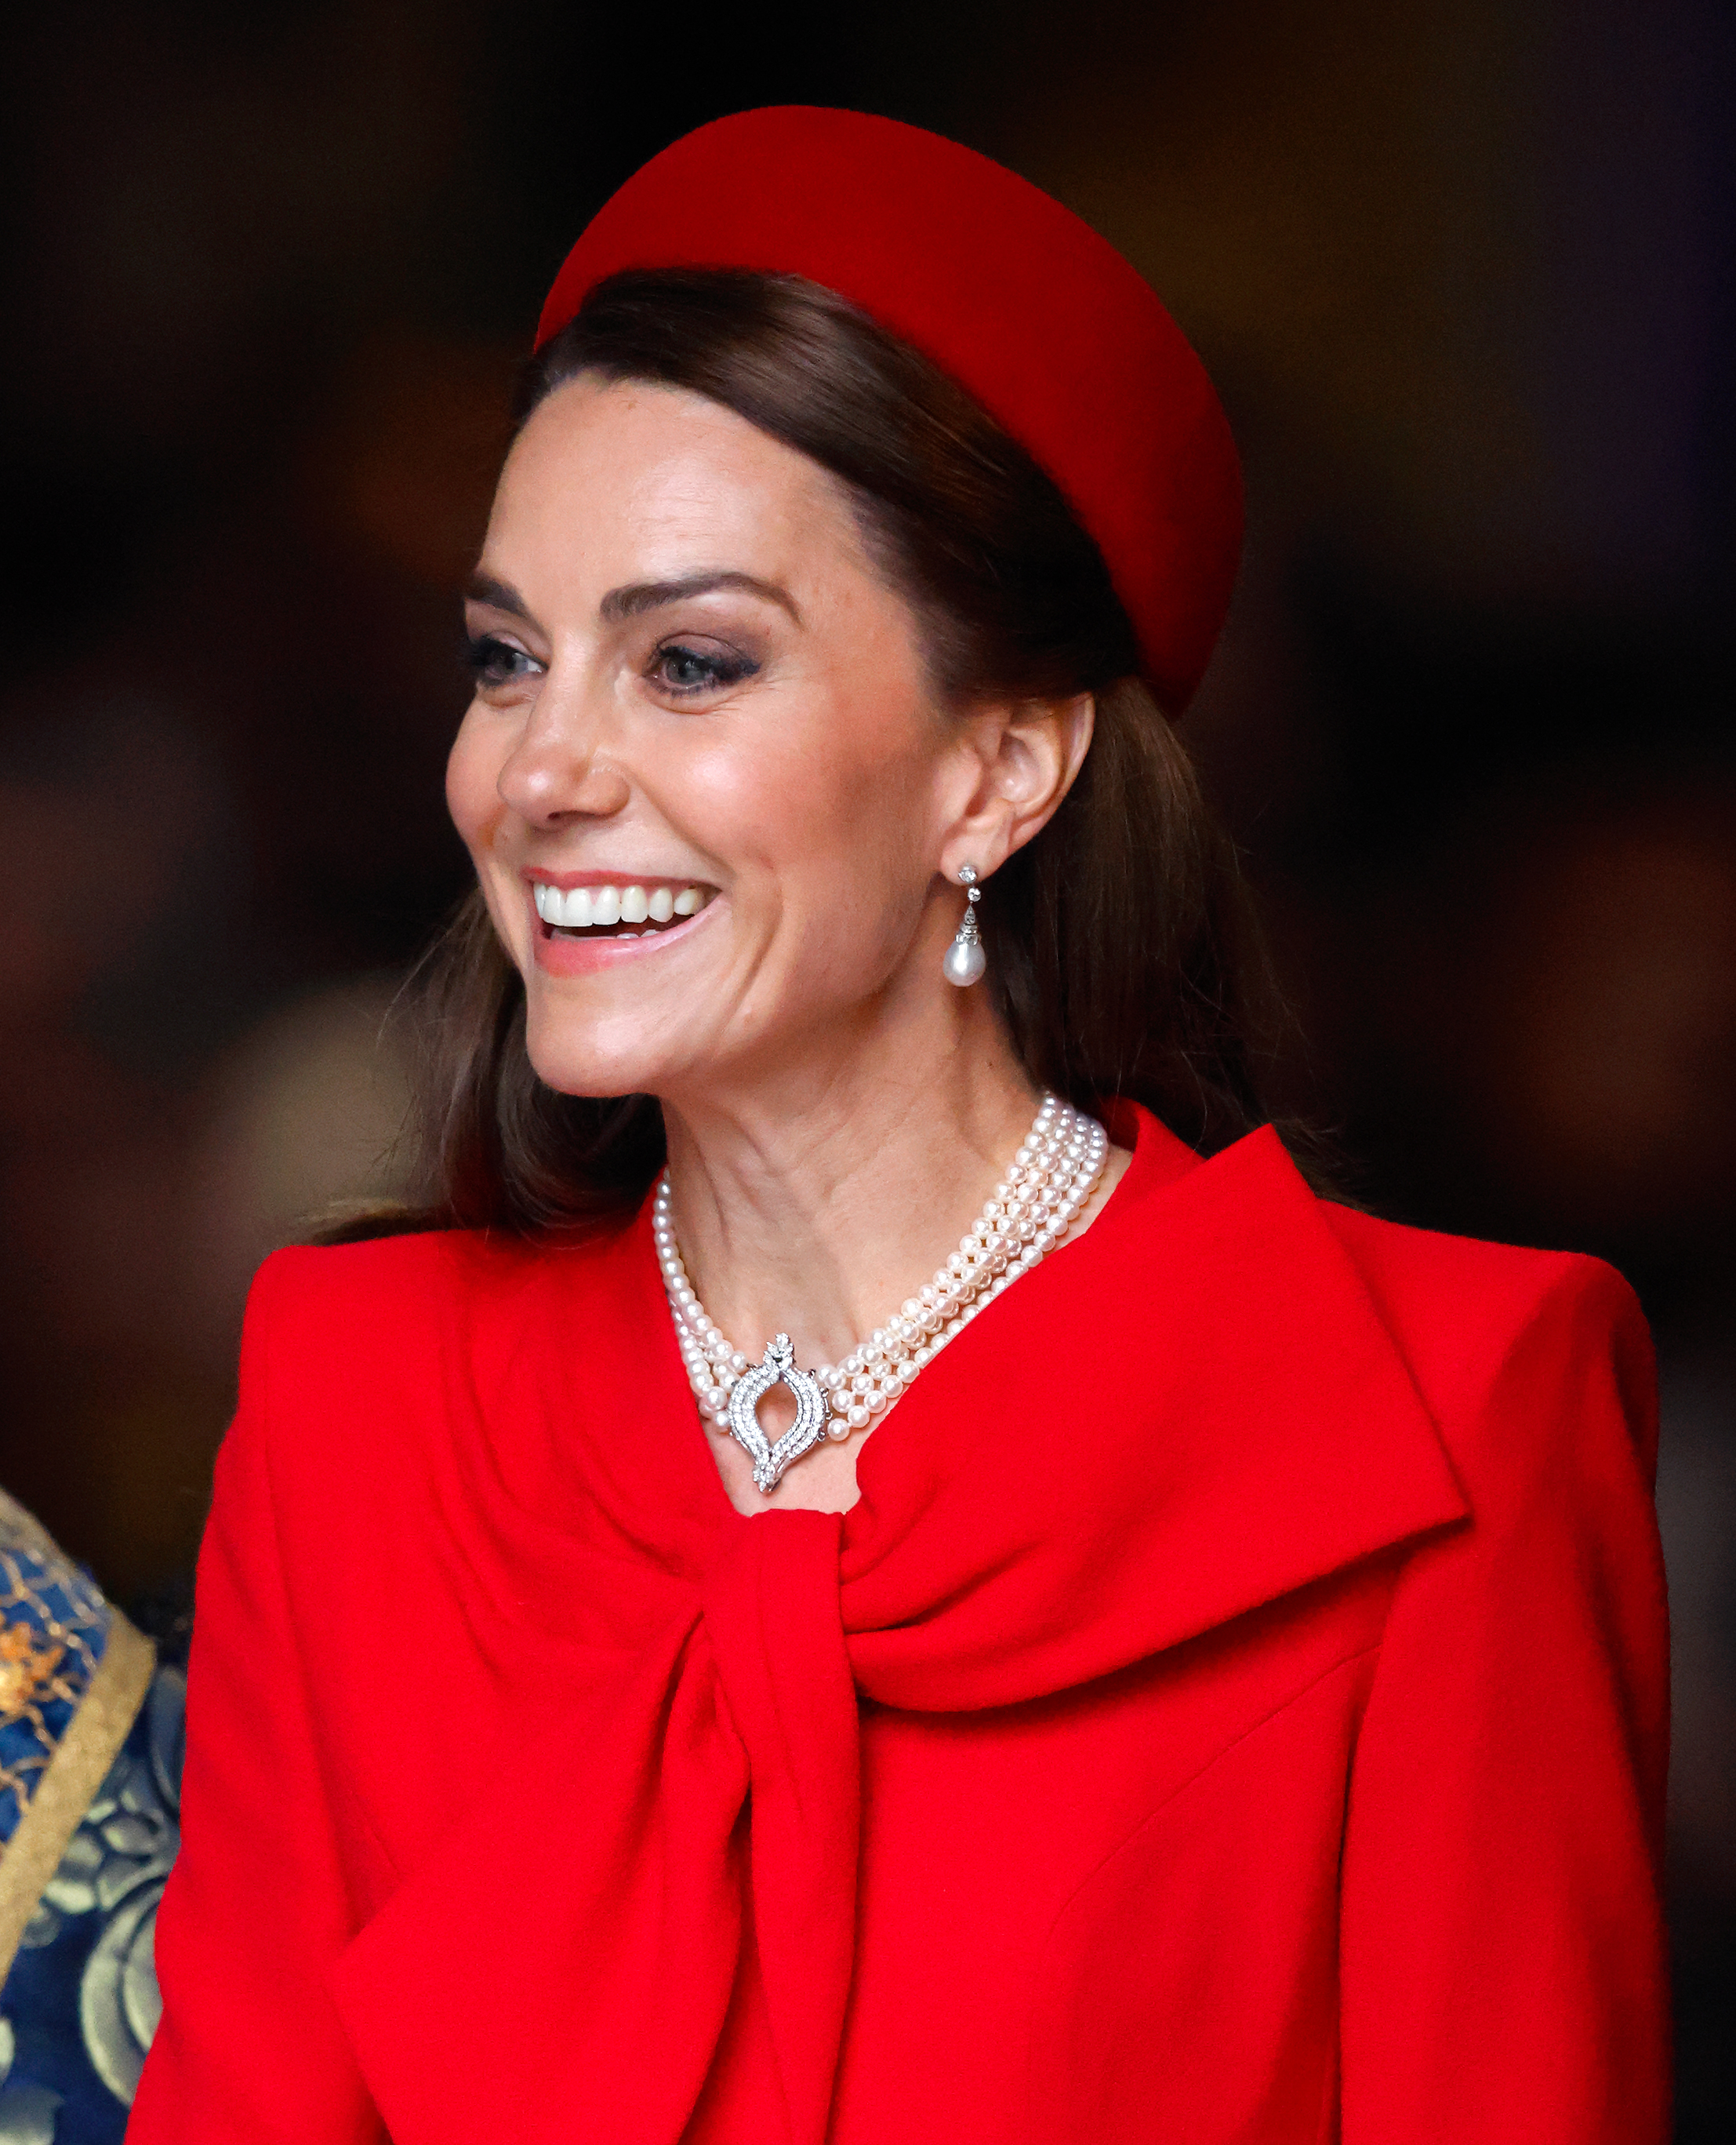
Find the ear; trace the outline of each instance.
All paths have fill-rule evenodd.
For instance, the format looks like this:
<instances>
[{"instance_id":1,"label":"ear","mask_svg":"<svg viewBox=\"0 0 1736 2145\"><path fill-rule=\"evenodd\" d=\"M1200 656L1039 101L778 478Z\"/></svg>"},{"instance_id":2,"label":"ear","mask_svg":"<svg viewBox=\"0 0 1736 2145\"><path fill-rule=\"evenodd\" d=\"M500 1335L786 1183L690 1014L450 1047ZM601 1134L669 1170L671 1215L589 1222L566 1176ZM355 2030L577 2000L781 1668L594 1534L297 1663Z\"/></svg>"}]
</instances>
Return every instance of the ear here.
<instances>
[{"instance_id":1,"label":"ear","mask_svg":"<svg viewBox=\"0 0 1736 2145\"><path fill-rule=\"evenodd\" d=\"M973 786L964 809L947 832L939 867L950 879L968 862L984 879L1046 826L1076 779L1092 738L1095 717L1095 697L1087 693L1057 701L1031 701L982 707L967 716L961 745L972 769Z\"/></svg>"}]
</instances>

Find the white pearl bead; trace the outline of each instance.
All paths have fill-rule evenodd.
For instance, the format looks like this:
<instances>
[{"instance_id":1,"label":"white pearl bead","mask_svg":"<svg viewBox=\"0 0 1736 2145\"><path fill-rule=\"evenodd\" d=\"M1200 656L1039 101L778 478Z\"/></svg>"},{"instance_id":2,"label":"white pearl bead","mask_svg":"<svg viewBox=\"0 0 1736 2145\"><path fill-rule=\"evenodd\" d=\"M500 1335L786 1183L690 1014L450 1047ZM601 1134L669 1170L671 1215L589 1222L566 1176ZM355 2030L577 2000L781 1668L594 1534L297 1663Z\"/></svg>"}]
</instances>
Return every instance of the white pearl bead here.
<instances>
[{"instance_id":1,"label":"white pearl bead","mask_svg":"<svg viewBox=\"0 0 1736 2145\"><path fill-rule=\"evenodd\" d=\"M986 957L981 943L955 940L948 948L943 962L943 973L948 981L961 988L967 988L978 982L986 970Z\"/></svg>"},{"instance_id":2,"label":"white pearl bead","mask_svg":"<svg viewBox=\"0 0 1736 2145\"><path fill-rule=\"evenodd\" d=\"M903 1394L916 1375L987 1305L1066 1236L1101 1174L1108 1145L1104 1128L1049 1092L1012 1163L968 1233L937 1274L838 1366L819 1366L813 1373L826 1398L828 1436L842 1441ZM729 1431L729 1393L749 1364L706 1313L683 1262L674 1227L671 1185L666 1171L659 1182L654 1202L654 1239L684 1364L702 1415L723 1436Z\"/></svg>"}]
</instances>

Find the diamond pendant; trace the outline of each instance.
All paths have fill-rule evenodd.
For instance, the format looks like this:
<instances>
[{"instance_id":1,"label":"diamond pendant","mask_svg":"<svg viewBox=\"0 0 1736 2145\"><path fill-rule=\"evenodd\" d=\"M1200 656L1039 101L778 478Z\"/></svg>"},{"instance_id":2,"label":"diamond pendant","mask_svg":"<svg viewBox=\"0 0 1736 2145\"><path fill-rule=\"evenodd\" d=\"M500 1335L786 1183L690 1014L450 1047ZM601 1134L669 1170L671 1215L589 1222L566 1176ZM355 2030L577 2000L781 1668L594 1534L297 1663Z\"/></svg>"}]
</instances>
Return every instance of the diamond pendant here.
<instances>
[{"instance_id":1,"label":"diamond pendant","mask_svg":"<svg viewBox=\"0 0 1736 2145\"><path fill-rule=\"evenodd\" d=\"M779 1333L767 1347L761 1365L744 1373L730 1392L728 1415L731 1435L753 1460L754 1485L764 1494L773 1489L788 1467L808 1452L823 1436L828 1406L815 1378L795 1366L790 1336ZM796 1422L772 1446L758 1421L757 1407L765 1395L780 1381L788 1387L797 1401Z\"/></svg>"}]
</instances>

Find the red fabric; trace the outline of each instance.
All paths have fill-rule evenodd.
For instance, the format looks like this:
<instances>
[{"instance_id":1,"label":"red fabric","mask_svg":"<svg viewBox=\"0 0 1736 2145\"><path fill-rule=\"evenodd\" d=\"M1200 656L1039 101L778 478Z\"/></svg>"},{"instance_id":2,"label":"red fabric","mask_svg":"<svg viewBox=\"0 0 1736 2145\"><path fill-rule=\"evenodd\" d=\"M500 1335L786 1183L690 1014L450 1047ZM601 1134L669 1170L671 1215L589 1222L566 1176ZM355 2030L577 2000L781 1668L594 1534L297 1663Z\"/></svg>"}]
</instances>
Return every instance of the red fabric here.
<instances>
[{"instance_id":1,"label":"red fabric","mask_svg":"<svg viewBox=\"0 0 1736 2145\"><path fill-rule=\"evenodd\" d=\"M936 1362L861 1453L862 1501L847 1516L734 1514L724 1496L673 1345L644 1217L588 1248L550 1252L448 1235L277 1256L261 1276L200 1578L181 1857L158 1928L165 2013L128 2134L142 2145L429 2145L510 2137L515 2143L1093 2145L1163 2138L1266 2145L1661 2145L1666 2126L1658 1860L1666 1694L1663 1585L1651 1510L1649 1342L1630 1293L1603 1266L1404 1231L1316 1202L1268 1132L1201 1164L1142 1116L1133 1165L1094 1227L1002 1297Z\"/></svg>"},{"instance_id":2,"label":"red fabric","mask_svg":"<svg viewBox=\"0 0 1736 2145\"><path fill-rule=\"evenodd\" d=\"M900 122L848 112L791 106L757 110L714 122L676 142L629 180L592 221L569 255L542 310L538 345L567 324L595 283L626 267L729 266L803 276L847 297L963 384L1057 482L1102 553L1138 638L1149 679L1168 714L1178 714L1193 694L1224 620L1243 533L1240 465L1226 420L1202 365L1148 285L1108 241L1048 195L978 153Z\"/></svg>"}]
</instances>

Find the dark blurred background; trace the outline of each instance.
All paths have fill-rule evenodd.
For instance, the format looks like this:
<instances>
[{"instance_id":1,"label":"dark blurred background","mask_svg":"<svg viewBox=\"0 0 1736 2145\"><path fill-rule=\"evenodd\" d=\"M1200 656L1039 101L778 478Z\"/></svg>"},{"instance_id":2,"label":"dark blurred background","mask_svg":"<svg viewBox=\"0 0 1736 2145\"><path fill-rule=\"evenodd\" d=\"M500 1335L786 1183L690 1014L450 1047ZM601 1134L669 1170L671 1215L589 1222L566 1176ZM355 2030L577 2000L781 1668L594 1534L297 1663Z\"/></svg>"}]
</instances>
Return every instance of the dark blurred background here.
<instances>
[{"instance_id":1,"label":"dark blurred background","mask_svg":"<svg viewBox=\"0 0 1736 2145\"><path fill-rule=\"evenodd\" d=\"M1338 1131L1360 1197L1402 1219L1608 1256L1639 1287L1659 1339L1666 1408L1661 1493L1679 1639L1673 1837L1683 2140L1736 2135L1736 722L1732 714L1736 31L1719 0L1119 0L1111 6L890 4L708 16L520 0L70 3L12 21L4 77L6 640L0 739L0 1476L124 1601L172 1593L195 1546L251 1267L329 1199L390 1187L403 1076L382 1013L465 876L440 803L441 761L460 702L454 591L481 527L510 382L546 283L585 217L639 160L704 117L782 99L857 104L935 126L1012 163L1088 216L1148 273L1208 360L1246 447L1251 535L1236 611L1188 732L1260 884L1311 1048L1287 1072L1294 1097Z\"/></svg>"}]
</instances>

